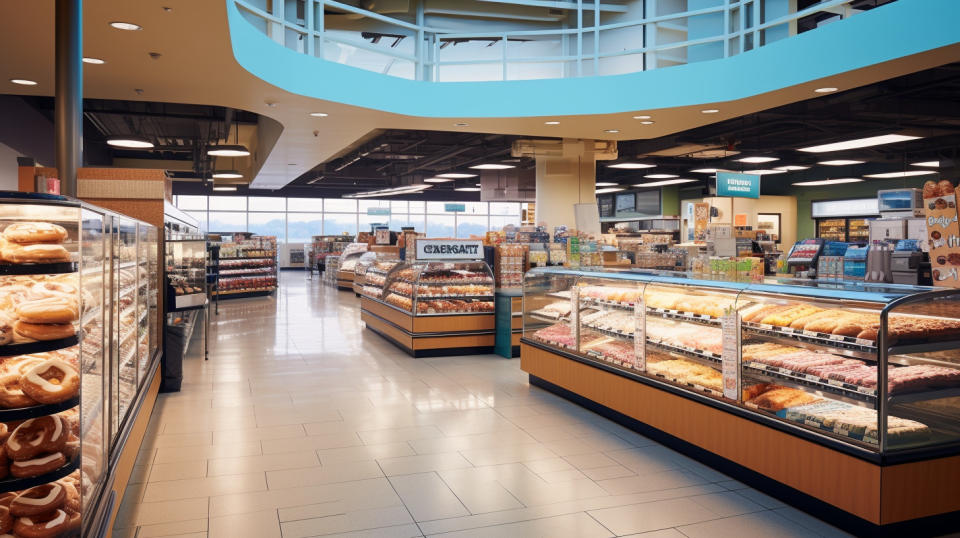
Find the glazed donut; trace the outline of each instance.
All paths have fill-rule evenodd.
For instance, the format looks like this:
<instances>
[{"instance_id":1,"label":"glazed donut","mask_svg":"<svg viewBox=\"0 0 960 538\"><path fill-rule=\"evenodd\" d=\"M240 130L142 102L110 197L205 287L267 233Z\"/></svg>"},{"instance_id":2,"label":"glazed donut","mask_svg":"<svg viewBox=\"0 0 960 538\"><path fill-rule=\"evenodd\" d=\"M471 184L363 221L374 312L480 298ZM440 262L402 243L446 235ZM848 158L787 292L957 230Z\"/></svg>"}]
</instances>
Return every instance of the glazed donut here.
<instances>
[{"instance_id":1,"label":"glazed donut","mask_svg":"<svg viewBox=\"0 0 960 538\"><path fill-rule=\"evenodd\" d=\"M13 528L14 524L14 519L9 510L9 506L0 506L0 533L9 536L7 533L11 532Z\"/></svg>"},{"instance_id":2,"label":"glazed donut","mask_svg":"<svg viewBox=\"0 0 960 538\"><path fill-rule=\"evenodd\" d=\"M53 482L33 487L22 492L13 499L9 506L10 514L17 517L31 516L54 510L62 507L67 498L67 491L61 483Z\"/></svg>"},{"instance_id":3,"label":"glazed donut","mask_svg":"<svg viewBox=\"0 0 960 538\"><path fill-rule=\"evenodd\" d=\"M0 494L0 506L8 507L12 501L19 494L16 492L8 492Z\"/></svg>"},{"instance_id":4,"label":"glazed donut","mask_svg":"<svg viewBox=\"0 0 960 538\"><path fill-rule=\"evenodd\" d=\"M16 428L10 436L5 444L7 455L15 461L29 460L41 454L61 451L67 440L68 433L60 416L55 415L50 415L27 420Z\"/></svg>"},{"instance_id":5,"label":"glazed donut","mask_svg":"<svg viewBox=\"0 0 960 538\"><path fill-rule=\"evenodd\" d=\"M6 478L9 473L9 459L7 455L5 450L0 450L0 479Z\"/></svg>"},{"instance_id":6,"label":"glazed donut","mask_svg":"<svg viewBox=\"0 0 960 538\"><path fill-rule=\"evenodd\" d=\"M4 319L0 319L0 345L5 345L13 342L14 336L13 328L13 324L10 320Z\"/></svg>"},{"instance_id":7,"label":"glazed donut","mask_svg":"<svg viewBox=\"0 0 960 538\"><path fill-rule=\"evenodd\" d=\"M6 373L0 376L0 407L11 409L16 408L30 407L36 405L36 402L31 398L22 392L19 381L22 375L15 373Z\"/></svg>"},{"instance_id":8,"label":"glazed donut","mask_svg":"<svg viewBox=\"0 0 960 538\"><path fill-rule=\"evenodd\" d=\"M58 452L30 460L22 461L14 461L10 466L10 471L13 476L18 478L22 478L38 476L55 471L66 464L67 460L62 453Z\"/></svg>"},{"instance_id":9,"label":"glazed donut","mask_svg":"<svg viewBox=\"0 0 960 538\"><path fill-rule=\"evenodd\" d=\"M20 386L24 394L43 404L52 404L66 401L79 393L80 379L76 370L70 365L60 359L50 359L30 368L20 379Z\"/></svg>"},{"instance_id":10,"label":"glazed donut","mask_svg":"<svg viewBox=\"0 0 960 538\"><path fill-rule=\"evenodd\" d=\"M14 329L17 334L24 337L43 341L67 338L76 334L76 329L71 323L55 324L41 324L24 322L18 320L14 325Z\"/></svg>"},{"instance_id":11,"label":"glazed donut","mask_svg":"<svg viewBox=\"0 0 960 538\"><path fill-rule=\"evenodd\" d=\"M72 298L76 296L79 290L77 286L73 283L59 280L49 280L38 282L31 287L31 292L40 297L67 296Z\"/></svg>"},{"instance_id":12,"label":"glazed donut","mask_svg":"<svg viewBox=\"0 0 960 538\"><path fill-rule=\"evenodd\" d=\"M63 451L65 455L68 459L72 459L79 453L80 449L80 439L75 434L71 433L68 438L64 446Z\"/></svg>"},{"instance_id":13,"label":"glazed donut","mask_svg":"<svg viewBox=\"0 0 960 538\"><path fill-rule=\"evenodd\" d=\"M22 517L16 520L13 529L16 535L25 538L52 538L60 535L70 530L74 520L61 508L46 514L28 517Z\"/></svg>"},{"instance_id":14,"label":"glazed donut","mask_svg":"<svg viewBox=\"0 0 960 538\"><path fill-rule=\"evenodd\" d=\"M81 512L81 498L78 487L78 483L73 480L63 479L60 482L64 488L66 495L64 504L64 508L69 512Z\"/></svg>"},{"instance_id":15,"label":"glazed donut","mask_svg":"<svg viewBox=\"0 0 960 538\"><path fill-rule=\"evenodd\" d=\"M64 241L67 237L67 231L64 227L48 222L22 222L8 225L5 229L3 233L4 238L8 241L16 243L58 243Z\"/></svg>"},{"instance_id":16,"label":"glazed donut","mask_svg":"<svg viewBox=\"0 0 960 538\"><path fill-rule=\"evenodd\" d=\"M62 245L37 243L39 244L20 245L9 243L2 250L2 257L7 261L13 263L41 263L64 262L70 261L70 254Z\"/></svg>"},{"instance_id":17,"label":"glazed donut","mask_svg":"<svg viewBox=\"0 0 960 538\"><path fill-rule=\"evenodd\" d=\"M4 374L15 374L22 375L32 367L45 361L53 357L47 352L42 353L27 354L11 357L4 361L1 368Z\"/></svg>"},{"instance_id":18,"label":"glazed donut","mask_svg":"<svg viewBox=\"0 0 960 538\"><path fill-rule=\"evenodd\" d=\"M79 318L79 311L75 300L65 295L57 295L20 303L16 309L17 318L23 322L44 324L57 323L69 323Z\"/></svg>"}]
</instances>

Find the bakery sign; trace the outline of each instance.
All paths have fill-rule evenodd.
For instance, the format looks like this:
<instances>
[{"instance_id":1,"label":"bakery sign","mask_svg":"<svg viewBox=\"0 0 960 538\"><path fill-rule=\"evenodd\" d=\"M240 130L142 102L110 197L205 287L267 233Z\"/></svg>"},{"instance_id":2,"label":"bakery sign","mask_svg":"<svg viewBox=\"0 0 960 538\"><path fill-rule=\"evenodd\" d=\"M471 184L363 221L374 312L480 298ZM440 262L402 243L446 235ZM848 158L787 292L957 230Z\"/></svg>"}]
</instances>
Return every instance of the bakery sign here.
<instances>
[{"instance_id":1,"label":"bakery sign","mask_svg":"<svg viewBox=\"0 0 960 538\"><path fill-rule=\"evenodd\" d=\"M923 187L924 207L929 245L929 255L931 263L933 285L948 287L960 287L960 227L957 210L955 188L949 180L943 180L939 182L929 181Z\"/></svg>"},{"instance_id":2,"label":"bakery sign","mask_svg":"<svg viewBox=\"0 0 960 538\"><path fill-rule=\"evenodd\" d=\"M481 240L444 240L418 239L416 243L416 259L420 260L483 259L483 245Z\"/></svg>"}]
</instances>

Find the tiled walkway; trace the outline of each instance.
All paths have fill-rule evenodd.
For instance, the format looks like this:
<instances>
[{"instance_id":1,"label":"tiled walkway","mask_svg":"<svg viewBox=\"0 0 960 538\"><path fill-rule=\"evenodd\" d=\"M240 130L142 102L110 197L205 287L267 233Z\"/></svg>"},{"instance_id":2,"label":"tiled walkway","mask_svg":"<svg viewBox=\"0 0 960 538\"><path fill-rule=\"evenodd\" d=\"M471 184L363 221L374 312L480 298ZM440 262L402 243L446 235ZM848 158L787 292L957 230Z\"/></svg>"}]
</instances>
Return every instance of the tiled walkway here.
<instances>
[{"instance_id":1,"label":"tiled walkway","mask_svg":"<svg viewBox=\"0 0 960 538\"><path fill-rule=\"evenodd\" d=\"M223 302L213 326L210 361L203 362L197 340L185 365L183 391L160 397L113 535L143 538L158 536L288 538L337 534L343 536L546 537L636 535L663 537L840 536L838 530L620 426L528 384L518 362L492 355L413 360L360 325L358 299L294 272L284 274L278 296Z\"/></svg>"}]
</instances>

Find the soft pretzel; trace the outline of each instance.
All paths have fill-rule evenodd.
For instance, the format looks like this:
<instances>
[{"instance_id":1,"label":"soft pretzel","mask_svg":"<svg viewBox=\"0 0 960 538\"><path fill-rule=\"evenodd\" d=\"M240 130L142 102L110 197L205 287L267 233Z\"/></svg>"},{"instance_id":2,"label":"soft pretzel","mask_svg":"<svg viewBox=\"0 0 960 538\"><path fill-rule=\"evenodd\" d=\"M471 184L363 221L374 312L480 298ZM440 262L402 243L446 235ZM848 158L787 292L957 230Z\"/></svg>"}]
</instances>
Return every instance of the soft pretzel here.
<instances>
[{"instance_id":1,"label":"soft pretzel","mask_svg":"<svg viewBox=\"0 0 960 538\"><path fill-rule=\"evenodd\" d=\"M67 491L61 483L53 482L33 487L22 492L11 501L9 508L11 514L18 517L30 516L52 511L63 506L67 496Z\"/></svg>"},{"instance_id":2,"label":"soft pretzel","mask_svg":"<svg viewBox=\"0 0 960 538\"><path fill-rule=\"evenodd\" d=\"M19 461L14 461L10 466L10 471L12 475L18 478L22 478L38 476L55 471L67 463L65 456L59 452L29 460Z\"/></svg>"},{"instance_id":3,"label":"soft pretzel","mask_svg":"<svg viewBox=\"0 0 960 538\"><path fill-rule=\"evenodd\" d=\"M24 538L50 538L58 536L70 530L74 524L74 518L70 516L62 509L59 509L45 514L28 517L22 517L16 520L14 527L14 531L16 535Z\"/></svg>"},{"instance_id":4,"label":"soft pretzel","mask_svg":"<svg viewBox=\"0 0 960 538\"><path fill-rule=\"evenodd\" d=\"M62 419L56 415L50 415L27 420L19 425L10 436L5 444L7 455L15 461L24 461L46 453L57 452L62 449L68 439L68 432Z\"/></svg>"},{"instance_id":5,"label":"soft pretzel","mask_svg":"<svg viewBox=\"0 0 960 538\"><path fill-rule=\"evenodd\" d=\"M75 396L79 392L80 380L77 371L70 365L59 359L50 359L42 363L33 366L23 374L20 380L21 389L26 395L43 404L52 404L65 401Z\"/></svg>"}]
</instances>

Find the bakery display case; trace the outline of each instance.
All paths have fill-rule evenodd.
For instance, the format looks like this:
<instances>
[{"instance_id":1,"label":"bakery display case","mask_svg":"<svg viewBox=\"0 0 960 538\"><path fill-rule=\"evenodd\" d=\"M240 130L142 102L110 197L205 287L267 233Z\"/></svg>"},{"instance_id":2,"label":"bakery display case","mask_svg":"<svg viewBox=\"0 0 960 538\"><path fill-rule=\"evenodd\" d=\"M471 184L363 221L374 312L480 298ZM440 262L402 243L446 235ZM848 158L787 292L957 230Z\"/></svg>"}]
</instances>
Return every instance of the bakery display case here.
<instances>
[{"instance_id":1,"label":"bakery display case","mask_svg":"<svg viewBox=\"0 0 960 538\"><path fill-rule=\"evenodd\" d=\"M253 236L220 244L218 263L216 265L216 288L210 293L221 299L268 295L277 290L277 261L276 236ZM206 255L204 248L204 260Z\"/></svg>"},{"instance_id":2,"label":"bakery display case","mask_svg":"<svg viewBox=\"0 0 960 538\"><path fill-rule=\"evenodd\" d=\"M205 238L199 235L181 234L173 234L165 240L166 291L168 310L175 310L202 307L206 300L207 252L207 242Z\"/></svg>"},{"instance_id":3,"label":"bakery display case","mask_svg":"<svg viewBox=\"0 0 960 538\"><path fill-rule=\"evenodd\" d=\"M892 515L881 516L883 502L867 509L837 492L879 499L881 492L868 481L852 485L847 472L819 481L797 476L788 462L772 462L745 446L723 440L732 431L774 444L801 461L808 457L829 466L853 460L863 464L852 467L865 476L890 476L888 495L919 494L928 500L947 483L945 477L930 478L922 473L951 462L950 480L960 479L960 367L960 291L904 286L783 280L776 283L743 283L697 280L680 273L592 272L537 267L527 274L524 287L523 369L531 375L531 382L621 414L721 458L721 465L732 462L847 512L871 525L890 524ZM960 509L960 497L953 494L947 511L942 498L897 517L912 519ZM714 423L724 431L702 431L689 425ZM909 476L896 471L906 464L916 468ZM683 407L682 418L669 407Z\"/></svg>"},{"instance_id":4,"label":"bakery display case","mask_svg":"<svg viewBox=\"0 0 960 538\"><path fill-rule=\"evenodd\" d=\"M361 295L374 298L381 298L385 287L388 273L401 261L388 259L386 260L375 260L369 263L364 272L363 281L361 289Z\"/></svg>"},{"instance_id":5,"label":"bakery display case","mask_svg":"<svg viewBox=\"0 0 960 538\"><path fill-rule=\"evenodd\" d=\"M343 235L321 235L312 237L309 262L312 269L315 269L322 273L326 270L326 260L328 256L335 255L339 255L347 246L353 242L353 236Z\"/></svg>"},{"instance_id":6,"label":"bakery display case","mask_svg":"<svg viewBox=\"0 0 960 538\"><path fill-rule=\"evenodd\" d=\"M466 261L429 261L394 263L383 279L379 296L374 296L375 291L362 297L362 315L367 327L385 336L414 356L483 352L491 350L494 342L494 277L489 265L479 260Z\"/></svg>"},{"instance_id":7,"label":"bakery display case","mask_svg":"<svg viewBox=\"0 0 960 538\"><path fill-rule=\"evenodd\" d=\"M342 254L338 257L336 267L332 264L328 265L327 272L334 276L337 289L341 290L352 291L355 278L355 274L356 264L367 251L369 246L365 243L350 243L344 250Z\"/></svg>"}]
</instances>

